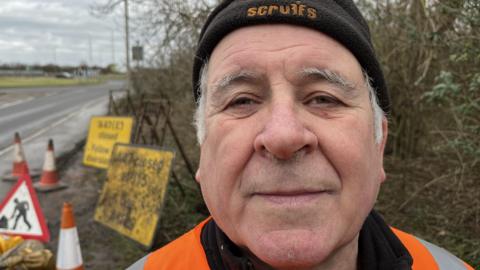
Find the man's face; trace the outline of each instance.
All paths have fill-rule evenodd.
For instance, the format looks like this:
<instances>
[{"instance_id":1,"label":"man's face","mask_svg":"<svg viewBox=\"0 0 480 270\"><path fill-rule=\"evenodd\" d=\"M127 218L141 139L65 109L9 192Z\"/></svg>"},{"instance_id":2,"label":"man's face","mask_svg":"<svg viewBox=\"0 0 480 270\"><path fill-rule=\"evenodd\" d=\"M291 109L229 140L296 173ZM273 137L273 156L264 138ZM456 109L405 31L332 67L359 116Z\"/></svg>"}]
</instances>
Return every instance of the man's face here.
<instances>
[{"instance_id":1,"label":"man's face","mask_svg":"<svg viewBox=\"0 0 480 270\"><path fill-rule=\"evenodd\" d=\"M352 54L338 42L316 31L301 27L284 25L265 25L243 28L230 34L221 41L214 50L209 63L205 112L206 136L201 146L201 158L197 177L206 203L215 221L232 241L265 262L275 267L309 267L326 261L340 254L356 251L357 236L364 220L373 206L381 183L385 177L382 164L384 140L377 144L374 139L373 114L360 65ZM388 128L384 119L382 126L385 134Z\"/></svg>"}]
</instances>

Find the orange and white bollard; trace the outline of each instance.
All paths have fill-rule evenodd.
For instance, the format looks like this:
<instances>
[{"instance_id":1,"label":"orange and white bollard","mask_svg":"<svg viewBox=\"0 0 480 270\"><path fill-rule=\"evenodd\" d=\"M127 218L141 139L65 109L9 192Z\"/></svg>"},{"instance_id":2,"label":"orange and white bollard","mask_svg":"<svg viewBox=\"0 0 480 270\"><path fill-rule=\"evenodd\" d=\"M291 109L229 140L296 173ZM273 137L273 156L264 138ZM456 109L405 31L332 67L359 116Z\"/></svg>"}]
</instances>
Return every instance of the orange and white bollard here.
<instances>
[{"instance_id":1,"label":"orange and white bollard","mask_svg":"<svg viewBox=\"0 0 480 270\"><path fill-rule=\"evenodd\" d=\"M66 202L63 206L61 224L60 234L58 244L56 264L56 270L84 270L79 240L78 234L74 218L73 211L71 204Z\"/></svg>"},{"instance_id":2,"label":"orange and white bollard","mask_svg":"<svg viewBox=\"0 0 480 270\"><path fill-rule=\"evenodd\" d=\"M29 170L22 145L20 136L18 132L16 132L14 136L14 146L13 159L14 157L11 175L12 176L4 178L3 180L8 181L15 181L21 176L25 174L29 174Z\"/></svg>"},{"instance_id":3,"label":"orange and white bollard","mask_svg":"<svg viewBox=\"0 0 480 270\"><path fill-rule=\"evenodd\" d=\"M60 182L59 179L55 163L55 159L53 141L51 138L48 143L47 151L45 157L42 175L40 181L34 184L35 189L42 192L52 191L68 187L64 183Z\"/></svg>"}]
</instances>

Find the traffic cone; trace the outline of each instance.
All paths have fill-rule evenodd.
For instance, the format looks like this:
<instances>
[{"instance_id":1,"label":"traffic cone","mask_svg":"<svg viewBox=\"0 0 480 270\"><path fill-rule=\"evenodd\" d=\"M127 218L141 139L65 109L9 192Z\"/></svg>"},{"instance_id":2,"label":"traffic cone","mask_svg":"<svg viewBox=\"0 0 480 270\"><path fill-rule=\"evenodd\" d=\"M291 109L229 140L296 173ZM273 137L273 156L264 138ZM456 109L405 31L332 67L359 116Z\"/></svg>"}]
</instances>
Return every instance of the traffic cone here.
<instances>
[{"instance_id":1,"label":"traffic cone","mask_svg":"<svg viewBox=\"0 0 480 270\"><path fill-rule=\"evenodd\" d=\"M56 270L84 270L83 263L80 246L79 239L75 222L72 207L70 203L65 202L63 206L61 224L60 234L58 244L56 264Z\"/></svg>"},{"instance_id":2,"label":"traffic cone","mask_svg":"<svg viewBox=\"0 0 480 270\"><path fill-rule=\"evenodd\" d=\"M3 178L3 180L8 181L16 181L20 176L25 174L29 174L29 170L22 145L20 136L18 132L16 132L14 136L14 157L11 175L7 177Z\"/></svg>"},{"instance_id":3,"label":"traffic cone","mask_svg":"<svg viewBox=\"0 0 480 270\"><path fill-rule=\"evenodd\" d=\"M48 143L47 151L46 151L43 169L42 175L40 181L34 184L35 189L41 192L45 192L57 190L68 187L67 185L59 181L58 175L55 164L55 159L53 141L51 138Z\"/></svg>"}]
</instances>

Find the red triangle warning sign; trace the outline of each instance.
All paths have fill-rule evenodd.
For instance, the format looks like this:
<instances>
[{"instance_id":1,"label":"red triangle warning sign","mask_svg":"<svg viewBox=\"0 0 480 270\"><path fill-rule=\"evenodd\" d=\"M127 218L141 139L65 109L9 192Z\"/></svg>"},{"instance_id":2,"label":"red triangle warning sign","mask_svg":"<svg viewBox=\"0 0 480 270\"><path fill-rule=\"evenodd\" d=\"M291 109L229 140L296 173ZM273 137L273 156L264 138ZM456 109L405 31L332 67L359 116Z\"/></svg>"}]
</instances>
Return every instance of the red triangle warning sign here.
<instances>
[{"instance_id":1,"label":"red triangle warning sign","mask_svg":"<svg viewBox=\"0 0 480 270\"><path fill-rule=\"evenodd\" d=\"M50 240L50 235L35 192L33 188L31 179L28 174L24 174L19 179L14 187L10 191L3 202L0 205L0 234L19 235L26 239L35 239L47 242Z\"/></svg>"}]
</instances>

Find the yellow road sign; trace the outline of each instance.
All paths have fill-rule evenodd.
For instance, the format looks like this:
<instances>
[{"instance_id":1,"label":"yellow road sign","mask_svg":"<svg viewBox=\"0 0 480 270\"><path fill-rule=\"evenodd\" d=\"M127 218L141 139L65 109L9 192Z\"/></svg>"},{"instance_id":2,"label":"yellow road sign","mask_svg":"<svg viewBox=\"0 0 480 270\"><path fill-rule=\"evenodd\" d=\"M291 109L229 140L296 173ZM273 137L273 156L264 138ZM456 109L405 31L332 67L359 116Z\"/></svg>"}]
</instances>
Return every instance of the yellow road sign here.
<instances>
[{"instance_id":1,"label":"yellow road sign","mask_svg":"<svg viewBox=\"0 0 480 270\"><path fill-rule=\"evenodd\" d=\"M136 241L148 248L151 247L157 227L168 183L172 163L175 156L174 152L133 145L116 144L112 154L110 165L107 172L107 179L97 205L94 218L95 220Z\"/></svg>"},{"instance_id":2,"label":"yellow road sign","mask_svg":"<svg viewBox=\"0 0 480 270\"><path fill-rule=\"evenodd\" d=\"M98 168L107 169L109 164L110 157L115 143L129 143L131 136L133 124L133 118L129 117L110 117L96 116L91 118L87 141L84 152L83 161L84 165L90 166Z\"/></svg>"}]
</instances>

